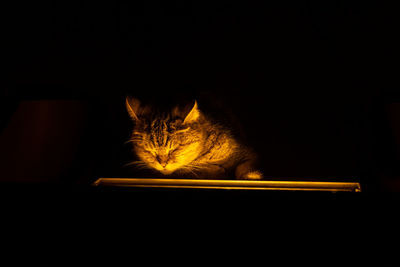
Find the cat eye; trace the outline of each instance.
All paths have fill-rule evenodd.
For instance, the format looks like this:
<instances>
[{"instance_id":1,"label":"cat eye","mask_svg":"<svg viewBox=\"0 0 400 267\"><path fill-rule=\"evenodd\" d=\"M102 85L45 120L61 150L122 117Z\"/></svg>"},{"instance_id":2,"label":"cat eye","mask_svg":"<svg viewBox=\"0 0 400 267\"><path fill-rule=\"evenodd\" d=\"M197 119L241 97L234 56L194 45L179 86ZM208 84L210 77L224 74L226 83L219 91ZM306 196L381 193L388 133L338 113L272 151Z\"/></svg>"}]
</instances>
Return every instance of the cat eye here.
<instances>
[{"instance_id":1,"label":"cat eye","mask_svg":"<svg viewBox=\"0 0 400 267\"><path fill-rule=\"evenodd\" d=\"M146 154L148 156L155 156L153 153L153 152L146 150L144 150L140 153Z\"/></svg>"},{"instance_id":2,"label":"cat eye","mask_svg":"<svg viewBox=\"0 0 400 267\"><path fill-rule=\"evenodd\" d=\"M176 134L177 132L177 134L186 132L191 128L189 127L179 130L175 131Z\"/></svg>"},{"instance_id":3,"label":"cat eye","mask_svg":"<svg viewBox=\"0 0 400 267\"><path fill-rule=\"evenodd\" d=\"M178 151L179 149L180 151L180 146L178 146L178 147L172 150L167 154L170 155Z\"/></svg>"}]
</instances>

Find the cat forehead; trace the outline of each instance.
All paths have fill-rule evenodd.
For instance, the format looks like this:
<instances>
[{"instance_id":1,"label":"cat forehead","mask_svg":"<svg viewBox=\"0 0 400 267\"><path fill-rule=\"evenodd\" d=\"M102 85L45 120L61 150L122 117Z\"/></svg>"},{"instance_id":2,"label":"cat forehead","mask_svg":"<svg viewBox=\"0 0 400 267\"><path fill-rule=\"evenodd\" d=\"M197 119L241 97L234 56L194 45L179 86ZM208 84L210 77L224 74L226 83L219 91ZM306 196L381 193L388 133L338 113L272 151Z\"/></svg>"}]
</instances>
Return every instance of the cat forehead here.
<instances>
[{"instance_id":1,"label":"cat forehead","mask_svg":"<svg viewBox=\"0 0 400 267\"><path fill-rule=\"evenodd\" d=\"M150 121L149 122L150 126L154 128L162 128L174 126L178 125L180 123L176 120L174 120L168 117L164 117L166 118L157 118Z\"/></svg>"},{"instance_id":2,"label":"cat forehead","mask_svg":"<svg viewBox=\"0 0 400 267\"><path fill-rule=\"evenodd\" d=\"M180 129L184 126L182 125L183 121L181 119L177 118L155 118L151 119L144 120L136 126L141 129L149 131L153 131L158 130L156 131L163 130L172 131ZM183 127L187 129L187 126Z\"/></svg>"}]
</instances>

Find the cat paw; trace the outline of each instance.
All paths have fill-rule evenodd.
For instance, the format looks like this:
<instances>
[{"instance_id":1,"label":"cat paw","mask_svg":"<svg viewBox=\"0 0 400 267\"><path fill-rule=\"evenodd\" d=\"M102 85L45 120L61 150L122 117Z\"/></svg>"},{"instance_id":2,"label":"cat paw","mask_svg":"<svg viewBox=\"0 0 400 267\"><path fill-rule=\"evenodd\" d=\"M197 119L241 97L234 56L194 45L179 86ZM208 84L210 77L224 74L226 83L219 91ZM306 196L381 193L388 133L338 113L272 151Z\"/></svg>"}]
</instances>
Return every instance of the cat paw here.
<instances>
[{"instance_id":1,"label":"cat paw","mask_svg":"<svg viewBox=\"0 0 400 267\"><path fill-rule=\"evenodd\" d=\"M245 174L244 173L243 179L252 180L258 180L263 178L263 174L259 171L251 171L249 172Z\"/></svg>"}]
</instances>

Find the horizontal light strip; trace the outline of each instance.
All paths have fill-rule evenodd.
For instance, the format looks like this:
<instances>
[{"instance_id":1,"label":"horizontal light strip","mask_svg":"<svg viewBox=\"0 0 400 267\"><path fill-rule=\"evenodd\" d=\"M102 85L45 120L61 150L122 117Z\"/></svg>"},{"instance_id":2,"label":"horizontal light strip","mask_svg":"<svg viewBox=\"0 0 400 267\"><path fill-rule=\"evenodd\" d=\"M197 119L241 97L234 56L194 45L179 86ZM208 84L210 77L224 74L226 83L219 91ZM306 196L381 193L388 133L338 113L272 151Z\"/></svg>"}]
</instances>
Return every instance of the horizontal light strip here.
<instances>
[{"instance_id":1,"label":"horizontal light strip","mask_svg":"<svg viewBox=\"0 0 400 267\"><path fill-rule=\"evenodd\" d=\"M94 182L93 185L98 186L111 186L134 187L178 188L195 188L218 189L230 189L253 190L283 190L318 191L330 191L335 192L339 191L354 192L360 192L361 190L360 184L355 182L322 182L300 181L269 181L261 180L263 181L243 180L216 180L194 179L161 179L139 178L100 178Z\"/></svg>"}]
</instances>

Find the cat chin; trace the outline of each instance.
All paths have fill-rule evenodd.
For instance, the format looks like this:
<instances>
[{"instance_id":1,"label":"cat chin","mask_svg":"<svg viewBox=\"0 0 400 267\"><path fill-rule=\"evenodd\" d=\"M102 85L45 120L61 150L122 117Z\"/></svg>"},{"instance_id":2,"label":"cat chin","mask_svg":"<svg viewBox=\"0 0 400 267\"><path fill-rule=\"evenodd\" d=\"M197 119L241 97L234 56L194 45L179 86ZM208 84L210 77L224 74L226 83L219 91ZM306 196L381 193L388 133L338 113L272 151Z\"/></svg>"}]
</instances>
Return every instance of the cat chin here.
<instances>
[{"instance_id":1,"label":"cat chin","mask_svg":"<svg viewBox=\"0 0 400 267\"><path fill-rule=\"evenodd\" d=\"M164 175L169 175L173 173L175 171L171 170L157 170L160 172Z\"/></svg>"}]
</instances>

